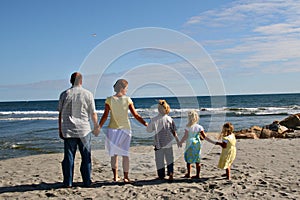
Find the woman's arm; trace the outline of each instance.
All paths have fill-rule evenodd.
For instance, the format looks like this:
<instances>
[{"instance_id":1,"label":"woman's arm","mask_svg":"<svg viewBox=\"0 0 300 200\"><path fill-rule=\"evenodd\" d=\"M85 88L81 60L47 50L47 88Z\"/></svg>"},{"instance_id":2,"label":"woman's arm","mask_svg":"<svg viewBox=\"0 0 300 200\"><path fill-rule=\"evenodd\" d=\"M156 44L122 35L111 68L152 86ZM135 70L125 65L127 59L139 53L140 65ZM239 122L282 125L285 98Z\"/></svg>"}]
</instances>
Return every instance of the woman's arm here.
<instances>
[{"instance_id":1,"label":"woman's arm","mask_svg":"<svg viewBox=\"0 0 300 200\"><path fill-rule=\"evenodd\" d=\"M103 114L100 120L99 125L101 129L103 125L107 119L110 111L110 108L108 104L105 104L105 109Z\"/></svg>"},{"instance_id":2,"label":"woman's arm","mask_svg":"<svg viewBox=\"0 0 300 200\"><path fill-rule=\"evenodd\" d=\"M146 131L150 133L154 131L154 128L152 120L150 118L150 121L146 128Z\"/></svg>"},{"instance_id":3,"label":"woman's arm","mask_svg":"<svg viewBox=\"0 0 300 200\"><path fill-rule=\"evenodd\" d=\"M145 122L143 118L137 113L133 104L133 103L129 105L129 109L132 114L135 118L135 119L145 126L149 125L147 124L149 123Z\"/></svg>"}]
</instances>

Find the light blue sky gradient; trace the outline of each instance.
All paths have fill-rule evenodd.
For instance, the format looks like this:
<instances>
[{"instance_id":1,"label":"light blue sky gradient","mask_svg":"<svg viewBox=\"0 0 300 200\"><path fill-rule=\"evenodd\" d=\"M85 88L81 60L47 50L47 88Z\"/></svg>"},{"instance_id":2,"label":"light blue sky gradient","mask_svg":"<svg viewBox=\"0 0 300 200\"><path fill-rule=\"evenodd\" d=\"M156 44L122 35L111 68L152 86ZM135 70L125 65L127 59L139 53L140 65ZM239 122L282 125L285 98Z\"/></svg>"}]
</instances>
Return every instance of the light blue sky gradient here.
<instances>
[{"instance_id":1,"label":"light blue sky gradient","mask_svg":"<svg viewBox=\"0 0 300 200\"><path fill-rule=\"evenodd\" d=\"M158 27L177 31L190 37L201 45L216 65L222 77L227 94L299 93L300 59L300 0L273 0L209 1L189 0L185 1L161 0L144 1L136 0L130 1L114 0L110 1L92 0L87 1L47 0L1 0L0 5L0 56L0 101L31 100L43 100L58 99L59 93L69 86L69 78L71 73L78 70L86 58L100 43L117 34L131 29L147 27ZM155 63L178 69L179 73L186 73L186 64L177 56L172 55L166 52L145 49L128 53L112 63L106 71L105 80L99 88L107 88L99 90L95 93L96 98L105 98L113 93L112 86L115 80L127 71L139 66ZM196 89L197 95L209 95L205 88L202 77L196 77L191 76L191 81ZM161 96L165 94L165 88L155 87L147 87L147 93L141 93L140 96L154 95ZM166 74L156 73L163 79ZM184 44L176 44L180 48L185 48ZM119 44L121 49L123 44Z\"/></svg>"}]
</instances>

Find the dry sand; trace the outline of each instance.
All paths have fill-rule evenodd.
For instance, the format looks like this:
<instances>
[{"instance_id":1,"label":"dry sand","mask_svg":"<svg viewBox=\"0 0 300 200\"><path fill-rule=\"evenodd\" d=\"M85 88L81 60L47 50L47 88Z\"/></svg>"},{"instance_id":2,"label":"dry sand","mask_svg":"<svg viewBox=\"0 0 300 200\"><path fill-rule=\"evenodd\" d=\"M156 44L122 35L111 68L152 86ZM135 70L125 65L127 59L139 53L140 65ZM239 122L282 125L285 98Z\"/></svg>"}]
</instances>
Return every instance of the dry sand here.
<instances>
[{"instance_id":1,"label":"dry sand","mask_svg":"<svg viewBox=\"0 0 300 200\"><path fill-rule=\"evenodd\" d=\"M299 168L300 160L300 139L263 139L258 140L237 140L237 156L232 169L232 181L227 181L222 175L226 171L216 168L221 150L220 146L215 146L205 143L203 148L202 157L201 180L195 180L183 178L185 171L185 163L183 157L183 150L174 146L175 162L175 178L173 182L155 180L156 173L153 148L149 146L132 147L130 161L131 168L130 176L134 183L125 185L121 182L113 182L109 159L104 150L93 151L93 186L89 188L81 187L81 179L79 169L81 155L77 155L74 181L76 185L72 188L62 188L62 179L61 166L62 154L50 154L25 157L0 161L0 199L44 199L48 198L59 199L177 199L181 198L186 199L300 199L300 172ZM119 174L122 175L122 169Z\"/></svg>"}]
</instances>

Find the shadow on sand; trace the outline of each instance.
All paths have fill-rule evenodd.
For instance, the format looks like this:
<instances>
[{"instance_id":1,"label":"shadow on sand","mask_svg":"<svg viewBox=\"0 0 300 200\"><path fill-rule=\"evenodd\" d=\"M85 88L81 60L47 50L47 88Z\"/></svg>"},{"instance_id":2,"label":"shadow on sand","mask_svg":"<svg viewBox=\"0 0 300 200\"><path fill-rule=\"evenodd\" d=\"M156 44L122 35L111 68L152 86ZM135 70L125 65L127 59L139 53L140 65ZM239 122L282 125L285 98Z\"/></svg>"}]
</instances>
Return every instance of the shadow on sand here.
<instances>
[{"instance_id":1,"label":"shadow on sand","mask_svg":"<svg viewBox=\"0 0 300 200\"><path fill-rule=\"evenodd\" d=\"M93 182L93 184L88 188L97 188L105 186L116 186L114 185L123 186L129 184L134 185L132 186L140 187L150 185L156 185L168 183L172 184L181 183L203 183L210 179L209 178L191 179L186 179L182 178L180 179L175 179L171 181L167 180L168 179L162 180L157 179L141 180L137 180L130 183L116 182L103 181L99 181ZM0 187L0 194L4 193L13 192L18 192L39 191L44 191L56 189L70 189L78 187L83 187L85 186L81 183L74 183L72 188L65 188L63 184L61 182L53 183L47 183L43 182L39 184L18 185L14 186L12 186Z\"/></svg>"}]
</instances>

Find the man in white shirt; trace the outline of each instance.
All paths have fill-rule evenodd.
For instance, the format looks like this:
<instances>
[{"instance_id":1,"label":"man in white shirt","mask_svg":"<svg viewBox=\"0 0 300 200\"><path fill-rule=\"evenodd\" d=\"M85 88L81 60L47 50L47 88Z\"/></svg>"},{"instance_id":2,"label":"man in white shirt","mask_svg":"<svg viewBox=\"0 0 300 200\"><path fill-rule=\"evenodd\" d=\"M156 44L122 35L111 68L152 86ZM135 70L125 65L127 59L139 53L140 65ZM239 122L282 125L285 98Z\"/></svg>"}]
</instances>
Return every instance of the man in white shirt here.
<instances>
[{"instance_id":1,"label":"man in white shirt","mask_svg":"<svg viewBox=\"0 0 300 200\"><path fill-rule=\"evenodd\" d=\"M58 122L59 126L59 135L64 141L64 158L62 162L62 169L64 178L63 183L65 187L72 187L73 183L74 165L75 156L78 145L82 160L80 169L83 181L83 185L87 187L91 185L91 170L92 166L91 161L91 148L90 143L92 130L90 124L91 119L94 125L94 129L93 133L97 136L99 134L98 129L98 121L93 94L89 91L83 88L82 87L82 75L78 72L76 72L71 75L70 81L73 86L60 94L58 109L59 113L59 118Z\"/></svg>"}]
</instances>

